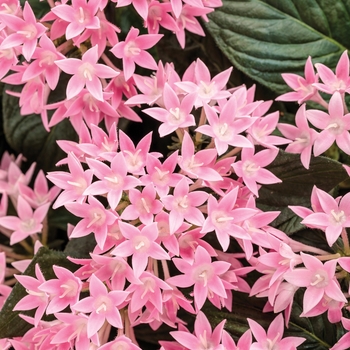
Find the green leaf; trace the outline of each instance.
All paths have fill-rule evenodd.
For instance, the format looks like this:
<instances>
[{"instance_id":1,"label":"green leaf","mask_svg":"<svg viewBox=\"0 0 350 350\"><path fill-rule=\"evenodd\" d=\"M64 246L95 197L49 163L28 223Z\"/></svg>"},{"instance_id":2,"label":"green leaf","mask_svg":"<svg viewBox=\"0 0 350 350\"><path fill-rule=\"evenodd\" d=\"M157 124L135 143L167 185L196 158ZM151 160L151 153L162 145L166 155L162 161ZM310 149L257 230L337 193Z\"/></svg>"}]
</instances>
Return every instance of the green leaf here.
<instances>
[{"instance_id":1,"label":"green leaf","mask_svg":"<svg viewBox=\"0 0 350 350\"><path fill-rule=\"evenodd\" d=\"M21 318L18 314L23 314L32 316L35 314L35 310L25 311L13 311L14 306L25 296L27 295L25 288L17 282L13 288L13 289L6 301L0 312L0 339L5 338L16 337L24 335L33 326ZM68 260L66 256L63 252L49 250L47 247L41 247L23 274L36 278L35 271L35 265L38 263L43 274L46 280L56 278L52 266L56 265L64 267L72 271L76 270L77 266Z\"/></svg>"},{"instance_id":2,"label":"green leaf","mask_svg":"<svg viewBox=\"0 0 350 350\"><path fill-rule=\"evenodd\" d=\"M37 19L39 19L49 12L50 12L50 7L48 3L49 2L43 2L39 0L27 0L31 7ZM26 1L24 0L20 0L20 3L23 9L23 7Z\"/></svg>"},{"instance_id":3,"label":"green leaf","mask_svg":"<svg viewBox=\"0 0 350 350\"><path fill-rule=\"evenodd\" d=\"M334 69L342 52L350 47L350 0L306 0L302 1L282 0L223 0L223 6L217 9L209 15L209 22L205 25L221 50L236 67L255 80L280 94L290 90L283 80L280 74L287 72L299 74L303 74L305 60L311 55L314 63L320 62Z\"/></svg>"},{"instance_id":4,"label":"green leaf","mask_svg":"<svg viewBox=\"0 0 350 350\"><path fill-rule=\"evenodd\" d=\"M258 207L265 211L278 210L282 212L271 225L289 234L296 232L304 227L300 224L301 219L296 216L288 207L288 205L310 206L310 198L313 186L316 186L324 191L329 192L341 182L345 180L348 176L341 163L324 157L311 157L310 167L307 171L300 162L300 155L280 151L276 159L267 169L269 170L282 180L282 183L271 185L263 185L259 191L259 197L257 201Z\"/></svg>"},{"instance_id":5,"label":"green leaf","mask_svg":"<svg viewBox=\"0 0 350 350\"><path fill-rule=\"evenodd\" d=\"M70 123L67 119L56 125L48 133L44 128L42 124L40 115L35 114L24 116L20 114L19 102L18 98L9 95L5 92L2 97L3 107L3 124L5 136L8 143L16 152L21 153L27 158L29 162L37 162L38 167L45 172L55 169L55 164L66 155L59 147L56 142L58 140L77 140L77 135ZM51 100L59 100L59 96L63 93L59 89L52 94ZM8 86L5 88L8 90L20 91L20 87ZM60 81L62 90L65 81Z\"/></svg>"}]
</instances>

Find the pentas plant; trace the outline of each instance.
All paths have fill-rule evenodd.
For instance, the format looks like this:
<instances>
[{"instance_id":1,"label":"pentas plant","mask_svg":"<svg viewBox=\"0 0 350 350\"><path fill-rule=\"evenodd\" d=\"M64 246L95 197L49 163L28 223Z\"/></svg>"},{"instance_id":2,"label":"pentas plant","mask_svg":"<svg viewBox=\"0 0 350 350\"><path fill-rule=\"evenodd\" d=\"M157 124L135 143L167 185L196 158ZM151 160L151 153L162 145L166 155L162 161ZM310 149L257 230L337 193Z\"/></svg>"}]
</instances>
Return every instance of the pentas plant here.
<instances>
[{"instance_id":1,"label":"pentas plant","mask_svg":"<svg viewBox=\"0 0 350 350\"><path fill-rule=\"evenodd\" d=\"M261 209L258 201L267 185L279 185L283 180L271 171L283 147L289 152L299 154L302 165L309 169L312 153L316 158L335 144L345 153L350 155L350 115L346 109L345 96L350 90L349 59L344 51L334 73L323 64L316 64L316 73L310 57L306 62L305 78L292 74L282 74L285 81L295 91L280 96L277 100L296 101L301 105L296 114L295 125L279 123L279 112L269 112L272 101L254 101L255 87L227 88L232 68L213 76L204 62L197 58L180 77L172 63L157 62L150 52L162 38L160 27L174 32L181 47L185 48L185 30L204 36L199 20L208 21L207 15L222 4L219 0L124 1L48 1L51 11L37 19L28 1L22 6L16 0L1 3L0 20L1 79L4 83L21 86L21 91L7 91L18 99L22 115L39 114L46 132L65 119L69 119L80 141L58 140L58 145L67 155L57 163L66 167L45 174L41 170L35 173L35 163L22 170L23 157L4 153L0 165L0 229L8 244L0 245L1 281L1 304L0 321L11 317L10 326L17 322L27 327L17 334L0 324L1 346L5 349L141 349L136 329L146 323L155 333L162 325L168 327L169 337L160 341L161 350L194 349L295 349L309 340L301 336L282 336L288 326L296 296L302 294L302 306L297 317L313 317L325 314L330 323L342 324L345 331L349 330L348 306L349 294L350 248L347 229L350 225L349 194L335 198L315 185L311 194L311 207L291 204L290 209L302 219L301 223L307 227L321 231L328 245L325 249L295 240L272 224L281 211ZM239 339L230 337L224 318L212 326L206 308L234 311L236 294L267 299L264 310L278 314L265 330L259 322L250 318L245 320L246 330ZM70 253L68 244L64 254L53 253L49 272L44 269L43 256L51 254L45 246L50 246L50 208L68 211L76 220L64 230L70 242L89 242L88 255ZM119 125L121 117L136 122L143 121L134 108L142 106L142 112L159 122L158 132L145 134L137 144ZM106 12L111 4L119 11L130 4L142 19L146 30L133 27L123 34L118 26L107 19ZM172 154L151 151L152 139L156 133L161 137L173 134ZM63 73L69 78L60 101L50 102L50 96L61 84ZM347 333L338 338L332 350L347 349ZM318 102L324 110L307 109L305 101ZM138 67L154 71L149 77L138 74ZM189 314L195 326L187 325Z\"/></svg>"}]
</instances>

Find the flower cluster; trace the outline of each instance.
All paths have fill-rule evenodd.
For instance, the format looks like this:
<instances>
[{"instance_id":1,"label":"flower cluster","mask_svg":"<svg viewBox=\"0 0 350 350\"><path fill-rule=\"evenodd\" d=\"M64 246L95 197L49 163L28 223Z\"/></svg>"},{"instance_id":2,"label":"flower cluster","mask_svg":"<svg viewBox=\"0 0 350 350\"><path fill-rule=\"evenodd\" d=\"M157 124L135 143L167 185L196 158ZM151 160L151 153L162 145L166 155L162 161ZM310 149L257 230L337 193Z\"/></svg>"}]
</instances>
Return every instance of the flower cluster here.
<instances>
[{"instance_id":1,"label":"flower cluster","mask_svg":"<svg viewBox=\"0 0 350 350\"><path fill-rule=\"evenodd\" d=\"M16 159L4 152L0 166L0 232L8 238L10 247L0 245L0 304L4 304L14 281L4 276L13 276L25 289L26 295L14 305L13 311L34 310L34 317L20 316L33 327L22 336L0 340L2 348L27 349L140 349L134 330L136 326L147 323L154 331L164 324L174 329L169 333L175 341L160 341L161 350L198 349L295 349L307 339L300 337L283 337L284 326L289 324L295 293L303 292L302 317L311 317L325 313L331 323L341 323L347 331L350 320L343 315L349 300L350 246L346 228L350 227L349 193L336 199L315 186L311 196L311 207L291 206L291 210L303 219L302 225L323 231L331 252L300 243L272 225L280 211L264 211L256 205L263 186L282 182L269 168L278 156L280 147L286 146L287 152L300 153L303 166L309 168L312 149L315 157L322 154L335 142L344 153L350 154L349 117L344 100L346 92L350 92L349 63L347 52L341 56L335 73L318 63L316 75L310 59L306 63L305 78L285 73L282 78L296 91L280 96L278 100L297 101L302 105L296 115L296 126L279 123L279 112L268 112L273 101L254 101L255 88L243 86L227 89L232 68L213 76L204 62L197 58L180 77L172 63L157 62L149 52L162 38L160 27L174 32L181 46L185 47L185 30L204 36L198 17L207 20L207 14L222 5L220 0L175 0L165 1L131 0L75 0L50 3L51 10L38 21L27 1L22 9L18 1L0 2L0 81L13 85L23 85L20 92L7 91L18 98L22 115L39 114L47 131L65 118L69 119L79 137L79 141L59 140L58 144L67 156L57 164L66 166L46 175L53 185L50 189L42 170L34 178L35 164L24 173L20 169L22 157ZM68 240L87 239L94 245L86 258L67 257L76 266L75 272L57 264L52 266L54 278L46 278L39 263L35 264L35 276L21 275L31 263L27 256L48 244L48 210L65 208L78 222L67 227ZM266 332L255 320L247 319L247 330L236 343L225 329L224 319L213 330L204 312L205 304L233 311L233 291L267 299L264 311L278 313ZM169 155L151 151L153 133L148 133L138 143L131 139L118 124L121 117L138 122L142 120L134 109L141 106L144 113L159 122L159 137L176 134ZM134 26L124 35L117 26L106 18L105 11L111 4L118 9L131 4L141 17L148 34L143 34ZM50 95L60 83L65 72L68 80L63 99L49 104ZM305 108L307 99L321 104L329 113ZM181 313L182 309L195 317L193 334ZM345 349L349 336L347 332L332 349ZM138 66L154 71L150 77L137 74ZM260 275L251 285L246 278L253 270ZM318 91L332 95L328 105ZM15 249L19 244L28 255L19 255Z\"/></svg>"}]
</instances>

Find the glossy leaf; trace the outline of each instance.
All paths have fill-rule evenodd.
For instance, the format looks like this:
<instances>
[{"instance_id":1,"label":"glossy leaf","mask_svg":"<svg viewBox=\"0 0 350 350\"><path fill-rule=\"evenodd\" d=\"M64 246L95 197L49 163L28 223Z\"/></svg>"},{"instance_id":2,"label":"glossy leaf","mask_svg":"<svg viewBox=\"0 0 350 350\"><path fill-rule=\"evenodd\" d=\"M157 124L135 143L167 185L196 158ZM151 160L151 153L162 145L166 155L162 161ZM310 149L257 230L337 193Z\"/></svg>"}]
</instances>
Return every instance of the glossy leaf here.
<instances>
[{"instance_id":1,"label":"glossy leaf","mask_svg":"<svg viewBox=\"0 0 350 350\"><path fill-rule=\"evenodd\" d=\"M223 6L217 9L209 15L210 21L205 25L222 51L234 65L250 77L280 94L290 90L281 77L281 73L291 72L289 73L303 74L305 60L311 55L314 63L320 62L334 69L341 54L346 48L350 48L350 38L348 34L350 30L350 0L309 0L301 1L283 0L223 0Z\"/></svg>"}]
</instances>

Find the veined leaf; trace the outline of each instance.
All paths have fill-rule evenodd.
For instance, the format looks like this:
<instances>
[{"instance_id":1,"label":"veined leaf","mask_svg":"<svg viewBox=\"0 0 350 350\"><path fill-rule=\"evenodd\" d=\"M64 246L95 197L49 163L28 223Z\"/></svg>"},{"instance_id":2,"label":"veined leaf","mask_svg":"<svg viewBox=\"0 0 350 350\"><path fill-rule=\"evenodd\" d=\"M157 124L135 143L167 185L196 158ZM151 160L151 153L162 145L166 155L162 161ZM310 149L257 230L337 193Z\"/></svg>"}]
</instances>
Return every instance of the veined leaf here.
<instances>
[{"instance_id":1,"label":"veined leaf","mask_svg":"<svg viewBox=\"0 0 350 350\"><path fill-rule=\"evenodd\" d=\"M210 20L206 26L221 50L236 67L255 80L280 94L290 90L283 80L280 73L290 73L303 74L305 62L308 56L312 56L314 63L320 62L334 69L341 53L350 47L350 0L306 0L302 1L284 0L223 0L223 5L208 16Z\"/></svg>"}]
</instances>

